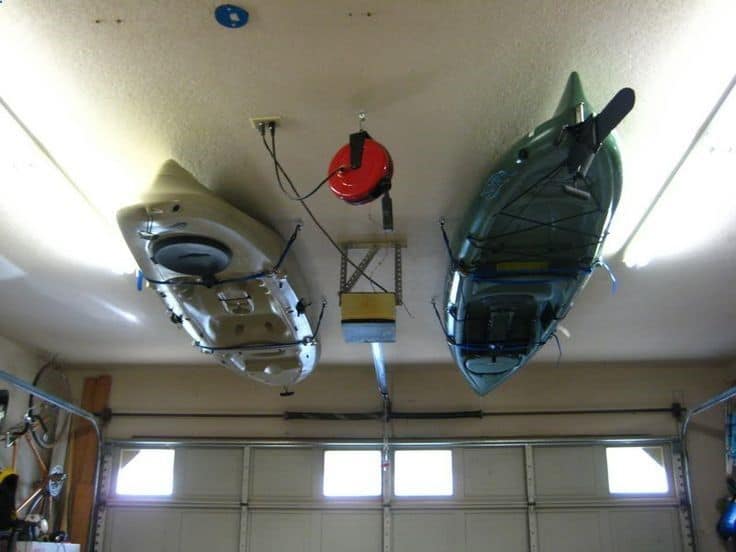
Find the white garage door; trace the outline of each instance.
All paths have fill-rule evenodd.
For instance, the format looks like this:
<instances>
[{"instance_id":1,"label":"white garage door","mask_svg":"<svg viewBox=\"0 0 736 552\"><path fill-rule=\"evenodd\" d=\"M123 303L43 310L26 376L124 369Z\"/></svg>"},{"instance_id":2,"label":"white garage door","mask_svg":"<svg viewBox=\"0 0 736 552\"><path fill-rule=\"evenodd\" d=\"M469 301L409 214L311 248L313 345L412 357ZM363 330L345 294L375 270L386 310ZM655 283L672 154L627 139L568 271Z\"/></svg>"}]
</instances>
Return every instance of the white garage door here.
<instances>
[{"instance_id":1,"label":"white garage door","mask_svg":"<svg viewBox=\"0 0 736 552\"><path fill-rule=\"evenodd\" d=\"M98 550L117 552L127 551L340 552L439 552L540 551L669 552L691 550L679 458L670 439L609 440L441 442L392 444L385 463L379 444L293 443L288 446L263 443L154 443L116 442L107 454L108 469L98 530Z\"/></svg>"}]
</instances>

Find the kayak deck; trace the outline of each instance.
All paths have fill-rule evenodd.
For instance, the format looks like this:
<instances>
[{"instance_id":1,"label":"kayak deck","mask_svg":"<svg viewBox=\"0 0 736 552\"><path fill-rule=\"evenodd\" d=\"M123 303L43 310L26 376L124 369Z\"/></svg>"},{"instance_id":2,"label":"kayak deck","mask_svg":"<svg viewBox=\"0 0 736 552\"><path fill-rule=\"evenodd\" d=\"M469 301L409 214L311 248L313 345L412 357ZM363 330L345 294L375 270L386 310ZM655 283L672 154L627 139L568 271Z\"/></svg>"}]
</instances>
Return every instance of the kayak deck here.
<instances>
[{"instance_id":1,"label":"kayak deck","mask_svg":"<svg viewBox=\"0 0 736 552\"><path fill-rule=\"evenodd\" d=\"M187 332L199 350L212 355L224 366L264 383L286 387L303 379L312 372L319 357L316 331L306 314L308 300L293 259L287 254L297 235L297 229L287 242L269 228L249 217L205 188L175 162L169 161L162 168L151 189L139 203L122 209L118 214L119 226L145 278L164 303L169 319Z\"/></svg>"},{"instance_id":2,"label":"kayak deck","mask_svg":"<svg viewBox=\"0 0 736 552\"><path fill-rule=\"evenodd\" d=\"M607 135L581 167L571 167L570 159L580 155L579 140L574 130L596 119L590 114L585 122L584 113L592 113L577 75L572 73L556 115L517 142L493 169L465 217L453 242L446 240L451 259L445 298L445 329L451 352L461 372L475 391L482 396L499 385L529 361L536 351L552 337L560 320L565 316L598 263L603 242L620 196L622 178L620 156L613 135Z\"/></svg>"}]
</instances>

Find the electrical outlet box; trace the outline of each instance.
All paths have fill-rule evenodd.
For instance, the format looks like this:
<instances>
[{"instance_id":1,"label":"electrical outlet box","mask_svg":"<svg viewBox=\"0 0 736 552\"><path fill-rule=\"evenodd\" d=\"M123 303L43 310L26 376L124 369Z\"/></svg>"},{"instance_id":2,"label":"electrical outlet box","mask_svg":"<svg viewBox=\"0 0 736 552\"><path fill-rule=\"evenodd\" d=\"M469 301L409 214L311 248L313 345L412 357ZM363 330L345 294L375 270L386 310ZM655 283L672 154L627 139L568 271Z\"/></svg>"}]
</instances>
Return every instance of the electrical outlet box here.
<instances>
[{"instance_id":1,"label":"electrical outlet box","mask_svg":"<svg viewBox=\"0 0 736 552\"><path fill-rule=\"evenodd\" d=\"M281 116L275 115L273 116L269 116L251 117L250 121L254 129L258 129L260 123L267 124L273 122L277 127L281 121Z\"/></svg>"}]
</instances>

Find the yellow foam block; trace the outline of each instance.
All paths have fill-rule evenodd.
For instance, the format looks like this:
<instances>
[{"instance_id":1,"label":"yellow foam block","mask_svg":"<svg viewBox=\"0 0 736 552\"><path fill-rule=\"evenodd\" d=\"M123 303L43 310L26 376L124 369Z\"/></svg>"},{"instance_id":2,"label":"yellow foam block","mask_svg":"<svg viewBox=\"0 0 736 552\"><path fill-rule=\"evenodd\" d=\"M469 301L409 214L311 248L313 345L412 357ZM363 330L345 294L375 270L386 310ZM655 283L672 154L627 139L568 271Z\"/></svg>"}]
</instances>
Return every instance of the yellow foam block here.
<instances>
[{"instance_id":1,"label":"yellow foam block","mask_svg":"<svg viewBox=\"0 0 736 552\"><path fill-rule=\"evenodd\" d=\"M341 294L342 322L374 320L395 320L395 293L351 292Z\"/></svg>"}]
</instances>

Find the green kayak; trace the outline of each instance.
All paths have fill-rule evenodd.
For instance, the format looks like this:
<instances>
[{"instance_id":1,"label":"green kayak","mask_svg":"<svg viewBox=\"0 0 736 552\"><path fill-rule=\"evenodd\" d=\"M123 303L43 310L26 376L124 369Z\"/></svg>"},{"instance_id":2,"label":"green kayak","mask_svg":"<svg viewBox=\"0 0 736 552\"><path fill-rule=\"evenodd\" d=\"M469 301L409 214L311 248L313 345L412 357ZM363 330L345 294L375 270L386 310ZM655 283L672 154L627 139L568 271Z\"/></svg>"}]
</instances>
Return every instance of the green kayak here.
<instances>
[{"instance_id":1,"label":"green kayak","mask_svg":"<svg viewBox=\"0 0 736 552\"><path fill-rule=\"evenodd\" d=\"M553 336L558 324L568 313L574 298L600 263L601 248L620 196L622 182L621 159L612 131L634 106L634 91L628 88L619 91L599 115L595 115L584 95L579 75L572 72L555 115L517 142L496 165L474 199L453 241L445 240L451 257L444 307L445 330L452 355L465 378L478 394L484 395L507 379L530 360L537 350Z\"/></svg>"}]
</instances>

